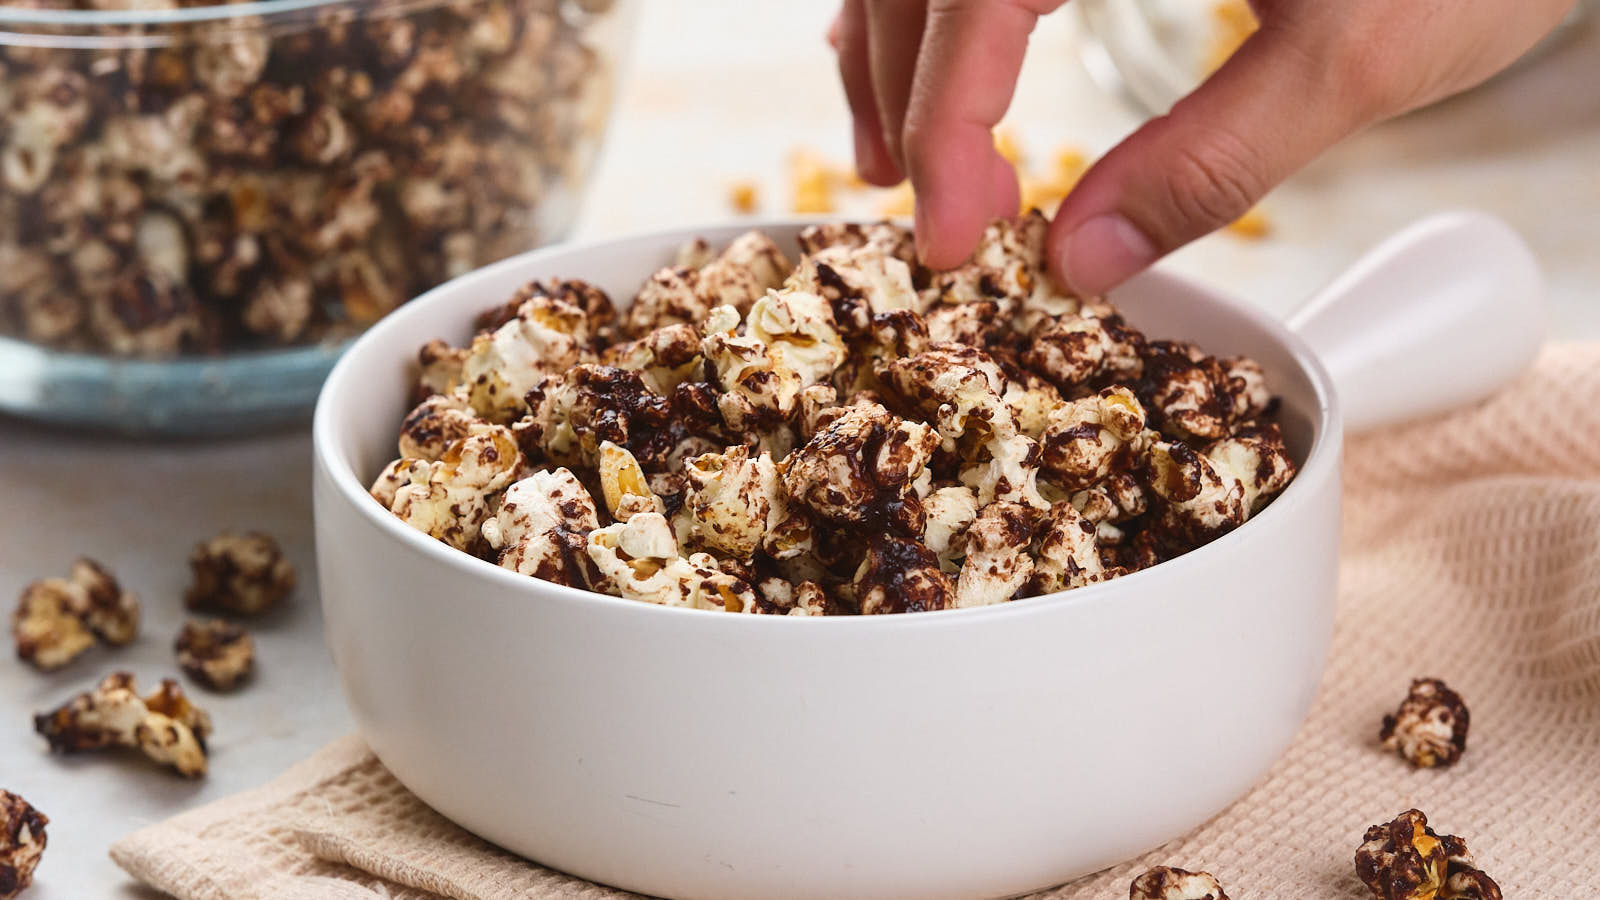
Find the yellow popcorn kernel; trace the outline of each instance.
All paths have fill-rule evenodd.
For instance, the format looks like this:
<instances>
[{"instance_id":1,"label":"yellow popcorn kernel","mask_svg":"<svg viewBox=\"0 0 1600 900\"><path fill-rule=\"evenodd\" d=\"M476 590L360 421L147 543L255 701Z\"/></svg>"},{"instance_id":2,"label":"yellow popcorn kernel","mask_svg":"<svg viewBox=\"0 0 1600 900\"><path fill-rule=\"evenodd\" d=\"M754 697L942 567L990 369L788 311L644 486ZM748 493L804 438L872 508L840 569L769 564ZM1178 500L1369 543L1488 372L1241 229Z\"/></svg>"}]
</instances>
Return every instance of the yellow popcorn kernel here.
<instances>
[{"instance_id":1,"label":"yellow popcorn kernel","mask_svg":"<svg viewBox=\"0 0 1600 900\"><path fill-rule=\"evenodd\" d=\"M756 185L749 181L739 181L730 185L728 195L730 205L735 212L743 214L749 214L755 212L759 205L758 190Z\"/></svg>"},{"instance_id":2,"label":"yellow popcorn kernel","mask_svg":"<svg viewBox=\"0 0 1600 900\"><path fill-rule=\"evenodd\" d=\"M1242 238L1253 240L1258 240L1268 236L1272 228L1270 220L1259 206L1254 207L1234 222L1227 226L1227 230L1231 233Z\"/></svg>"}]
</instances>

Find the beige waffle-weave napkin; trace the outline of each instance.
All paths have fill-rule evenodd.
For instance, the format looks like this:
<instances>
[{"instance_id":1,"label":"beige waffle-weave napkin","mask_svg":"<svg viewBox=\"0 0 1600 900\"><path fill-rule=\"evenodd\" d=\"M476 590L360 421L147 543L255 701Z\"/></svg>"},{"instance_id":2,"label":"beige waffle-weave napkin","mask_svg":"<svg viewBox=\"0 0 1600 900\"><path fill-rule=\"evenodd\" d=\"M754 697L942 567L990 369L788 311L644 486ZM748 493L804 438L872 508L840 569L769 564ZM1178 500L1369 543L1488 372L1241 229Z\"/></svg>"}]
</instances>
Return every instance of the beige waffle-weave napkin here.
<instances>
[{"instance_id":1,"label":"beige waffle-weave napkin","mask_svg":"<svg viewBox=\"0 0 1600 900\"><path fill-rule=\"evenodd\" d=\"M1126 864L1037 896L1053 898L1126 898L1130 879L1151 864L1213 871L1235 898L1363 898L1351 861L1363 829L1413 806L1425 810L1438 830L1462 835L1509 897L1600 897L1600 344L1553 346L1518 384L1472 410L1359 438L1349 446L1341 593L1334 646L1320 696L1291 749L1252 792L1199 830ZM133 833L112 848L114 860L143 882L188 900L295 898L532 898L625 896L512 857L453 826L410 795L354 736L335 743L267 785ZM1468 751L1452 769L1417 771L1376 745L1378 721L1402 699L1411 677L1441 676L1464 695L1473 716Z\"/></svg>"}]
</instances>

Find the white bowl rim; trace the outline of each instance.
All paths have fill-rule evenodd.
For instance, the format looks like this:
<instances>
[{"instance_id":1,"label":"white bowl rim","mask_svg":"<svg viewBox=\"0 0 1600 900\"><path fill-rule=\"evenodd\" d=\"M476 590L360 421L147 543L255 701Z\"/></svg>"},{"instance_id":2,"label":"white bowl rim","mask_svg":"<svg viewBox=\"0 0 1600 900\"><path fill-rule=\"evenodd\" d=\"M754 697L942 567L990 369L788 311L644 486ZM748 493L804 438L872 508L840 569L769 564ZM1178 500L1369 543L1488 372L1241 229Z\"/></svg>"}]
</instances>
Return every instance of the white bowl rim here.
<instances>
[{"instance_id":1,"label":"white bowl rim","mask_svg":"<svg viewBox=\"0 0 1600 900\"><path fill-rule=\"evenodd\" d=\"M1312 491L1311 485L1338 473L1328 471L1339 464L1343 425L1337 394L1329 374L1306 341L1265 310L1214 291L1194 281L1157 269L1140 276L1200 294L1251 321L1281 343L1306 375L1318 400L1314 439L1299 474L1267 508L1227 534L1157 566L1082 587L980 607L882 615L803 616L733 615L720 611L664 606L562 585L521 574L456 549L403 523L374 500L344 453L336 452L336 407L349 402L340 396L358 389L347 385L357 357L425 308L470 285L500 280L504 273L542 258L560 256L577 249L688 237L735 226L753 230L796 227L824 222L863 221L844 217L792 216L719 221L691 226L645 230L608 238L555 244L531 250L469 272L433 288L395 310L358 336L332 369L319 394L313 420L313 452L316 465L331 480L341 499L361 511L364 519L411 551L503 586L506 599L598 603L641 616L706 615L731 627L760 628L798 627L787 623L808 622L800 627L851 628L937 627L941 624L961 625L1034 613L1043 606L1078 605L1114 600L1115 594L1140 588L1152 570L1169 575L1199 554L1217 554L1277 521L1276 510ZM584 278L580 272L562 277Z\"/></svg>"}]
</instances>

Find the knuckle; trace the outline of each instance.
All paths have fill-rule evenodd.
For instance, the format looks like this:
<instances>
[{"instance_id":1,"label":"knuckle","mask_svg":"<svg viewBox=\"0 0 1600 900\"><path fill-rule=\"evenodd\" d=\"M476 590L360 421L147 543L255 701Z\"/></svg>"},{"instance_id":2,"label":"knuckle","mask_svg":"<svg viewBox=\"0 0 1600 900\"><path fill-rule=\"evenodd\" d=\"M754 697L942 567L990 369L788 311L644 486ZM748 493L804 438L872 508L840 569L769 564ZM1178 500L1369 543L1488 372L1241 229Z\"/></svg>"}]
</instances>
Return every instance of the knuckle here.
<instances>
[{"instance_id":1,"label":"knuckle","mask_svg":"<svg viewBox=\"0 0 1600 900\"><path fill-rule=\"evenodd\" d=\"M1176 214L1180 240L1191 239L1236 219L1251 208L1266 189L1265 170L1258 153L1239 140L1224 132L1219 132L1204 140L1178 146L1164 183L1167 191L1167 208Z\"/></svg>"}]
</instances>

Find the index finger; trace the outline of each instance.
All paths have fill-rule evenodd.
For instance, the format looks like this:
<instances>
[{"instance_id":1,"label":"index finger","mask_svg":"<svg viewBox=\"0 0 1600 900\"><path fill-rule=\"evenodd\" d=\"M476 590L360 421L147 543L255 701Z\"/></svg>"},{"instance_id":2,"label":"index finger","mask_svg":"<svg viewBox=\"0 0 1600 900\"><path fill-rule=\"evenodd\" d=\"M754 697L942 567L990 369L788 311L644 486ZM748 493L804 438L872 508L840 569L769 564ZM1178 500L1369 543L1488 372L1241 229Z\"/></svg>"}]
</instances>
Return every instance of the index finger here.
<instances>
[{"instance_id":1,"label":"index finger","mask_svg":"<svg viewBox=\"0 0 1600 900\"><path fill-rule=\"evenodd\" d=\"M1065 0L936 0L930 6L905 124L905 162L916 193L916 238L921 261L933 268L948 268L961 263L972 252L989 220L998 215L1015 215L1019 203L1015 173L994 148L992 131L1010 104L1031 32L1039 16L1058 8Z\"/></svg>"}]
</instances>

